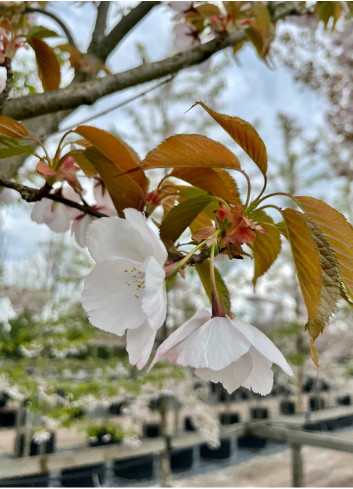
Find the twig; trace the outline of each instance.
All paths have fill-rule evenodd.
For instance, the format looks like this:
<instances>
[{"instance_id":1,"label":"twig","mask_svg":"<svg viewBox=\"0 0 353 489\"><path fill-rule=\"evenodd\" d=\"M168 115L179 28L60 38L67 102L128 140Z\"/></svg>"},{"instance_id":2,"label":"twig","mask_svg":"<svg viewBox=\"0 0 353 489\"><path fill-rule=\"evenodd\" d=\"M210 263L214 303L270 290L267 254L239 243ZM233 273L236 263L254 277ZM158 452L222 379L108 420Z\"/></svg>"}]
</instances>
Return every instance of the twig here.
<instances>
[{"instance_id":1,"label":"twig","mask_svg":"<svg viewBox=\"0 0 353 489\"><path fill-rule=\"evenodd\" d=\"M110 54L127 34L148 14L150 10L161 2L156 1L143 1L133 9L126 15L121 20L100 43L92 42L87 52L97 56L104 62Z\"/></svg>"},{"instance_id":2,"label":"twig","mask_svg":"<svg viewBox=\"0 0 353 489\"><path fill-rule=\"evenodd\" d=\"M80 210L84 213L89 214L95 217L108 217L107 215L98 211L87 205L80 204L64 197L62 195L53 193L49 193L52 187L46 183L42 188L38 189L32 188L12 181L8 181L0 179L0 186L1 186L15 190L21 195L22 199L28 202L35 202L45 198L61 203L73 208Z\"/></svg>"},{"instance_id":3,"label":"twig","mask_svg":"<svg viewBox=\"0 0 353 489\"><path fill-rule=\"evenodd\" d=\"M23 12L26 13L36 13L44 15L53 19L61 28L65 34L70 45L71 45L76 48L77 48L76 42L75 41L72 36L70 31L62 20L53 13L43 9L35 7L26 7Z\"/></svg>"},{"instance_id":4,"label":"twig","mask_svg":"<svg viewBox=\"0 0 353 489\"><path fill-rule=\"evenodd\" d=\"M11 59L7 57L6 56L4 62L2 66L5 67L7 76L6 79L6 84L4 89L0 95L0 113L1 113L3 106L5 102L8 98L13 85L13 75Z\"/></svg>"},{"instance_id":5,"label":"twig","mask_svg":"<svg viewBox=\"0 0 353 489\"><path fill-rule=\"evenodd\" d=\"M97 8L97 14L95 26L92 35L90 44L88 48L88 53L96 54L96 50L98 45L103 42L107 21L107 17L109 9L111 2L109 1L101 1Z\"/></svg>"},{"instance_id":6,"label":"twig","mask_svg":"<svg viewBox=\"0 0 353 489\"><path fill-rule=\"evenodd\" d=\"M120 108L137 99L144 96L158 88L171 81L172 81L175 75L171 75L171 76L154 86L138 94L133 96L118 104L114 105L107 109L103 111L97 113L77 123L71 125L65 128L61 129L57 132L62 132L67 131L85 123L91 121L108 113L119 108Z\"/></svg>"}]
</instances>

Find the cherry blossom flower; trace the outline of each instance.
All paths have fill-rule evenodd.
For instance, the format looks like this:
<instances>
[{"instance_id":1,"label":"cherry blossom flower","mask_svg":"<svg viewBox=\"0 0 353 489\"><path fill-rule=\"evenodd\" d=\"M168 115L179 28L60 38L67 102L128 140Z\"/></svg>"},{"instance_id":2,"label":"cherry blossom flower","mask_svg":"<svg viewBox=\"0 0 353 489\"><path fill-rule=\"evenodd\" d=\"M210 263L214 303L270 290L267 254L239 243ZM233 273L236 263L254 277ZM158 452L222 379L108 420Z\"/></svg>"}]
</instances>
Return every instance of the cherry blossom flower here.
<instances>
[{"instance_id":1,"label":"cherry blossom flower","mask_svg":"<svg viewBox=\"0 0 353 489\"><path fill-rule=\"evenodd\" d=\"M179 20L184 18L190 11L194 10L193 7L193 2L191 1L173 1L170 3L170 7L177 13L173 16L173 20Z\"/></svg>"},{"instance_id":2,"label":"cherry blossom flower","mask_svg":"<svg viewBox=\"0 0 353 489\"><path fill-rule=\"evenodd\" d=\"M177 51L186 51L195 47L199 46L201 43L198 30L194 26L194 25L190 23L185 22L175 25L173 29L175 36L175 47Z\"/></svg>"},{"instance_id":3,"label":"cherry blossom flower","mask_svg":"<svg viewBox=\"0 0 353 489\"><path fill-rule=\"evenodd\" d=\"M124 209L125 219L114 217L101 218L90 225L86 233L88 250L97 264L85 281L82 297L82 302L90 321L94 326L117 335L123 335L127 329L127 348L131 365L135 364L140 370L146 364L152 349L157 329L163 324L166 316L166 296L164 288L165 273L163 267L167 257L167 252L162 242L149 226L144 215L135 209Z\"/></svg>"},{"instance_id":4,"label":"cherry blossom flower","mask_svg":"<svg viewBox=\"0 0 353 489\"><path fill-rule=\"evenodd\" d=\"M159 347L150 368L164 356L172 363L183 366L190 366L196 369L195 373L204 380L209 380L213 382L221 382L230 393L242 386L262 395L270 394L273 384L272 362L278 364L286 374L293 375L292 371L281 352L277 348L262 332L253 326L236 318L232 319L230 316L212 318L206 310L200 310L190 319L170 335Z\"/></svg>"},{"instance_id":5,"label":"cherry blossom flower","mask_svg":"<svg viewBox=\"0 0 353 489\"><path fill-rule=\"evenodd\" d=\"M96 204L92 206L92 208L105 214L109 216L113 216L117 215L116 209L107 190L99 182L94 185L94 196L96 200ZM71 234L74 235L76 241L79 246L83 248L86 246L86 232L88 227L96 218L89 214L85 213L81 213L76 216L72 223L71 230Z\"/></svg>"},{"instance_id":6,"label":"cherry blossom flower","mask_svg":"<svg viewBox=\"0 0 353 489\"><path fill-rule=\"evenodd\" d=\"M61 203L56 202L46 198L41 199L43 200L36 202L32 210L31 217L32 220L40 224L45 223L53 231L59 233L66 232L70 227L72 220L80 214L79 210L72 208ZM78 195L74 191L68 192L68 190L63 192L63 196L71 200L78 202L80 199Z\"/></svg>"}]
</instances>

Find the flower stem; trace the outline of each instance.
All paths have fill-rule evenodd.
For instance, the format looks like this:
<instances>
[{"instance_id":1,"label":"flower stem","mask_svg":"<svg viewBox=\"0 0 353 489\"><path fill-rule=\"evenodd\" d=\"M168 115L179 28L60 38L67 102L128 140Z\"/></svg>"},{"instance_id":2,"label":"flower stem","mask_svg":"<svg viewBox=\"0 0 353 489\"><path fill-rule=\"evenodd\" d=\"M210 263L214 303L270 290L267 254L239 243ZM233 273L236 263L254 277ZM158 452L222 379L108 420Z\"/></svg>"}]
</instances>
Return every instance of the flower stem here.
<instances>
[{"instance_id":1,"label":"flower stem","mask_svg":"<svg viewBox=\"0 0 353 489\"><path fill-rule=\"evenodd\" d=\"M225 315L221 303L216 283L215 272L214 257L215 259L215 249L218 241L214 240L211 246L210 261L210 275L211 291L212 313L212 317L221 317Z\"/></svg>"}]
</instances>

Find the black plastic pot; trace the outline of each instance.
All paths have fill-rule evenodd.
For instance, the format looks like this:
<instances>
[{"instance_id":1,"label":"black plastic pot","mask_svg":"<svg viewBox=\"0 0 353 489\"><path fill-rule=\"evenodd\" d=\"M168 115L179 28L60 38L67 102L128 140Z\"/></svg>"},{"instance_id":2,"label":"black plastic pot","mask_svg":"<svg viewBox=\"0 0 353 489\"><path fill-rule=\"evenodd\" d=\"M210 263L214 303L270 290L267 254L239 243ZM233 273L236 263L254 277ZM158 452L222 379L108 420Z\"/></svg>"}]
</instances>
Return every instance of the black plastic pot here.
<instances>
[{"instance_id":1,"label":"black plastic pot","mask_svg":"<svg viewBox=\"0 0 353 489\"><path fill-rule=\"evenodd\" d=\"M179 471L186 470L191 468L193 463L193 448L187 448L185 449L180 449L172 450L170 454L170 463L172 471Z\"/></svg>"},{"instance_id":2,"label":"black plastic pot","mask_svg":"<svg viewBox=\"0 0 353 489\"><path fill-rule=\"evenodd\" d=\"M123 413L123 409L128 405L127 401L123 401L121 402L115 402L110 405L109 410L110 414L115 415L122 415Z\"/></svg>"},{"instance_id":3,"label":"black plastic pot","mask_svg":"<svg viewBox=\"0 0 353 489\"><path fill-rule=\"evenodd\" d=\"M5 392L0 392L0 408L2 408L6 406L7 402L9 399L9 395Z\"/></svg>"},{"instance_id":4,"label":"black plastic pot","mask_svg":"<svg viewBox=\"0 0 353 489\"><path fill-rule=\"evenodd\" d=\"M253 420L268 419L269 417L269 412L267 408L261 407L252 407L254 408L250 408L250 419Z\"/></svg>"},{"instance_id":5,"label":"black plastic pot","mask_svg":"<svg viewBox=\"0 0 353 489\"><path fill-rule=\"evenodd\" d=\"M197 429L194 424L191 417L188 416L184 418L184 430L187 431L197 431Z\"/></svg>"},{"instance_id":6,"label":"black plastic pot","mask_svg":"<svg viewBox=\"0 0 353 489\"><path fill-rule=\"evenodd\" d=\"M325 402L323 398L315 396L316 397L310 397L309 400L309 410L311 411L315 411L319 410L324 409L325 405Z\"/></svg>"},{"instance_id":7,"label":"black plastic pot","mask_svg":"<svg viewBox=\"0 0 353 489\"><path fill-rule=\"evenodd\" d=\"M56 437L54 433L51 433L50 437L46 442L38 443L32 438L30 442L29 456L35 456L41 454L41 453L46 454L54 453L55 449ZM19 442L15 446L15 456L20 457L24 457L25 441L25 434L21 434L19 437ZM43 452L41 450L43 444Z\"/></svg>"},{"instance_id":8,"label":"black plastic pot","mask_svg":"<svg viewBox=\"0 0 353 489\"><path fill-rule=\"evenodd\" d=\"M201 444L200 447L200 455L202 458L209 459L226 459L230 457L231 455L231 440L229 439L222 439L219 447L215 449L211 448L206 444Z\"/></svg>"},{"instance_id":9,"label":"black plastic pot","mask_svg":"<svg viewBox=\"0 0 353 489\"><path fill-rule=\"evenodd\" d=\"M147 438L153 438L157 437L161 435L161 428L160 424L156 423L150 423L143 425L143 436Z\"/></svg>"},{"instance_id":10,"label":"black plastic pot","mask_svg":"<svg viewBox=\"0 0 353 489\"><path fill-rule=\"evenodd\" d=\"M94 465L84 466L71 469L65 469L61 471L60 481L63 487L97 487L97 481L101 485L104 479L104 464L96 464Z\"/></svg>"},{"instance_id":11,"label":"black plastic pot","mask_svg":"<svg viewBox=\"0 0 353 489\"><path fill-rule=\"evenodd\" d=\"M265 447L267 443L267 439L265 438L259 437L252 435L244 435L240 437L238 437L237 442L238 448L245 449L260 449Z\"/></svg>"},{"instance_id":12,"label":"black plastic pot","mask_svg":"<svg viewBox=\"0 0 353 489\"><path fill-rule=\"evenodd\" d=\"M296 410L296 407L295 402L287 400L282 400L280 403L280 413L284 415L294 415Z\"/></svg>"},{"instance_id":13,"label":"black plastic pot","mask_svg":"<svg viewBox=\"0 0 353 489\"><path fill-rule=\"evenodd\" d=\"M5 407L0 409L0 426L3 427L12 427L16 425L17 411L16 409L8 408Z\"/></svg>"},{"instance_id":14,"label":"black plastic pot","mask_svg":"<svg viewBox=\"0 0 353 489\"><path fill-rule=\"evenodd\" d=\"M239 413L235 412L224 412L219 414L219 420L221 425L227 425L234 424L240 422L240 417Z\"/></svg>"},{"instance_id":15,"label":"black plastic pot","mask_svg":"<svg viewBox=\"0 0 353 489\"><path fill-rule=\"evenodd\" d=\"M0 487L49 487L49 474L45 473L46 474L40 474L31 476L11 478L12 479L0 479Z\"/></svg>"},{"instance_id":16,"label":"black plastic pot","mask_svg":"<svg viewBox=\"0 0 353 489\"><path fill-rule=\"evenodd\" d=\"M336 398L336 401L338 405L350 405L351 403L351 396L349 395L343 395L345 396L340 396Z\"/></svg>"},{"instance_id":17,"label":"black plastic pot","mask_svg":"<svg viewBox=\"0 0 353 489\"><path fill-rule=\"evenodd\" d=\"M153 477L154 473L154 455L144 455L146 456L135 457L124 460L119 461L115 461L113 465L113 470L115 475L122 478L138 480L145 479L149 479Z\"/></svg>"}]
</instances>

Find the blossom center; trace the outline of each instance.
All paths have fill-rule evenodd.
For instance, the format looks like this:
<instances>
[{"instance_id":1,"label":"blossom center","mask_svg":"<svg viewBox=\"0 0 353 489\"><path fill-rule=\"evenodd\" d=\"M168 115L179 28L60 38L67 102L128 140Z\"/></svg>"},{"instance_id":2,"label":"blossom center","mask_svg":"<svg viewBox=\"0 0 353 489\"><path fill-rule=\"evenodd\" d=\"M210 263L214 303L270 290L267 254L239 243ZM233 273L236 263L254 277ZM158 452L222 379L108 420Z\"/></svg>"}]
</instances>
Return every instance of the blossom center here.
<instances>
[{"instance_id":1,"label":"blossom center","mask_svg":"<svg viewBox=\"0 0 353 489\"><path fill-rule=\"evenodd\" d=\"M125 269L124 272L126 275L125 285L135 290L134 296L136 299L140 299L141 293L145 287L145 273L135 267L130 268L132 269Z\"/></svg>"}]
</instances>

